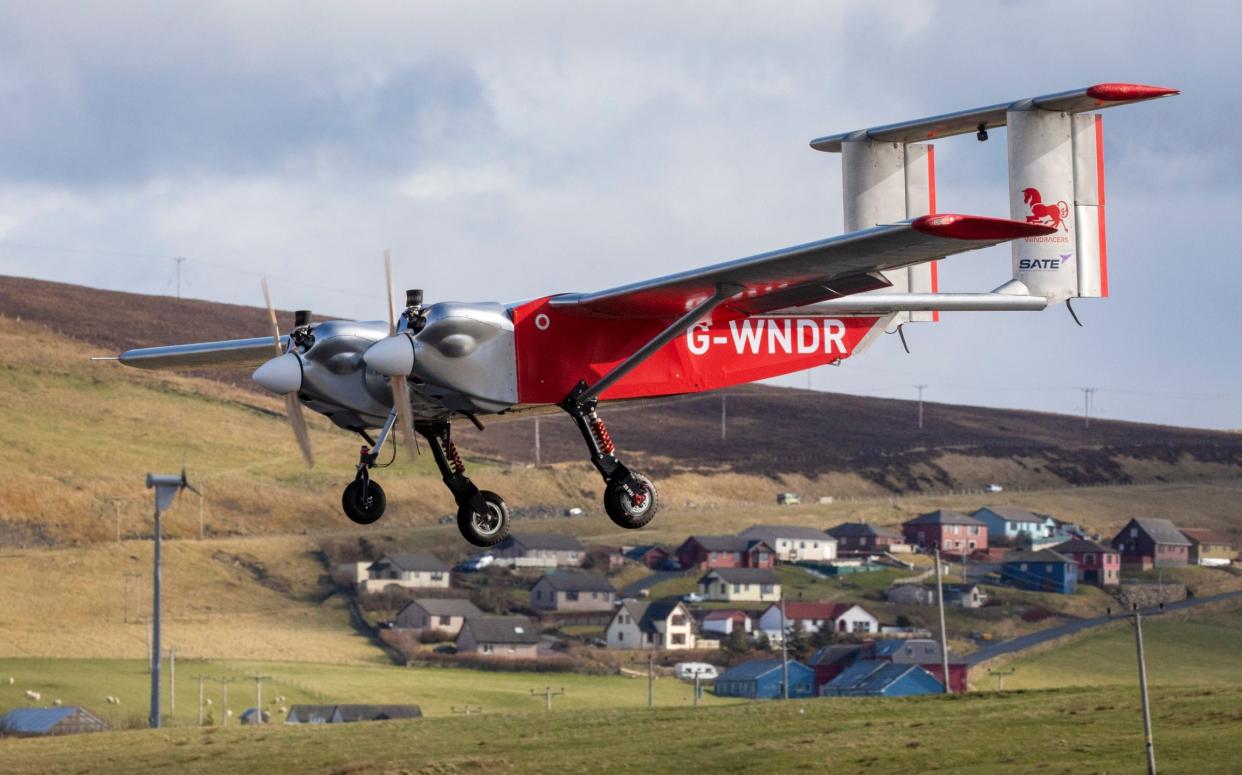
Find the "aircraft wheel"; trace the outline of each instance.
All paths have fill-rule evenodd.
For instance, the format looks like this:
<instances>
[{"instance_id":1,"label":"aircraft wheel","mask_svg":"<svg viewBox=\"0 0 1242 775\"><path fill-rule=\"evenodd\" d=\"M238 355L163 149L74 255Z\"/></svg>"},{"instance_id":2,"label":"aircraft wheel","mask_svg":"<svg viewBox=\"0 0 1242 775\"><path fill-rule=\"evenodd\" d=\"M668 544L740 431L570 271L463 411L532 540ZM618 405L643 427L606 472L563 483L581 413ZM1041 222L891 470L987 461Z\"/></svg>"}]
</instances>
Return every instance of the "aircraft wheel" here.
<instances>
[{"instance_id":1,"label":"aircraft wheel","mask_svg":"<svg viewBox=\"0 0 1242 775\"><path fill-rule=\"evenodd\" d=\"M484 490L480 492L485 505L485 511L477 514L470 505L461 506L458 511L457 519L460 532L469 543L481 547L490 547L504 540L509 535L510 519L509 508L503 499L494 492Z\"/></svg>"},{"instance_id":2,"label":"aircraft wheel","mask_svg":"<svg viewBox=\"0 0 1242 775\"><path fill-rule=\"evenodd\" d=\"M363 495L363 483L362 479L356 479L345 488L342 497L342 504L344 512L353 522L363 525L368 525L377 521L384 513L386 506L386 498L382 487L376 482L372 480L367 483L366 496Z\"/></svg>"},{"instance_id":3,"label":"aircraft wheel","mask_svg":"<svg viewBox=\"0 0 1242 775\"><path fill-rule=\"evenodd\" d=\"M656 489L650 479L640 474L631 474L631 481L637 484L636 491L627 490L623 482L608 483L605 490L604 501L605 510L612 521L620 527L627 529L638 529L648 524L658 511L658 498Z\"/></svg>"}]
</instances>

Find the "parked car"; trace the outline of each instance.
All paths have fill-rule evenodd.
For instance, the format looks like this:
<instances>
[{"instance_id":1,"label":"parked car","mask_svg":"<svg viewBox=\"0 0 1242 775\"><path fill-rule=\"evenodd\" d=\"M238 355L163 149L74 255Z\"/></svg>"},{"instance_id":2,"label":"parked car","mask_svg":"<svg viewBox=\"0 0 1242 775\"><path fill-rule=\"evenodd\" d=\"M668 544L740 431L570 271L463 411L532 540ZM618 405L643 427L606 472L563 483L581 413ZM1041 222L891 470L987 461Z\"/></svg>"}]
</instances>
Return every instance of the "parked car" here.
<instances>
[{"instance_id":1,"label":"parked car","mask_svg":"<svg viewBox=\"0 0 1242 775\"><path fill-rule=\"evenodd\" d=\"M682 680L693 681L696 676L701 680L710 681L715 680L718 675L716 667L708 663L696 662L684 662L675 664L675 673L678 678Z\"/></svg>"},{"instance_id":2,"label":"parked car","mask_svg":"<svg viewBox=\"0 0 1242 775\"><path fill-rule=\"evenodd\" d=\"M494 556L490 554L480 554L462 561L455 566L454 570L461 572L477 572L493 564L495 560Z\"/></svg>"},{"instance_id":3,"label":"parked car","mask_svg":"<svg viewBox=\"0 0 1242 775\"><path fill-rule=\"evenodd\" d=\"M801 502L801 498L797 493L789 492L779 493L776 500L778 505L799 505Z\"/></svg>"},{"instance_id":4,"label":"parked car","mask_svg":"<svg viewBox=\"0 0 1242 775\"><path fill-rule=\"evenodd\" d=\"M985 492L992 493L998 493L1002 492L1004 488L1001 484L995 483L989 483L984 487Z\"/></svg>"},{"instance_id":5,"label":"parked car","mask_svg":"<svg viewBox=\"0 0 1242 775\"><path fill-rule=\"evenodd\" d=\"M702 603L706 598L701 594L694 592L682 596L681 601L688 603Z\"/></svg>"},{"instance_id":6,"label":"parked car","mask_svg":"<svg viewBox=\"0 0 1242 775\"><path fill-rule=\"evenodd\" d=\"M583 516L586 512L580 507L570 507L563 512L566 517L576 517Z\"/></svg>"}]
</instances>

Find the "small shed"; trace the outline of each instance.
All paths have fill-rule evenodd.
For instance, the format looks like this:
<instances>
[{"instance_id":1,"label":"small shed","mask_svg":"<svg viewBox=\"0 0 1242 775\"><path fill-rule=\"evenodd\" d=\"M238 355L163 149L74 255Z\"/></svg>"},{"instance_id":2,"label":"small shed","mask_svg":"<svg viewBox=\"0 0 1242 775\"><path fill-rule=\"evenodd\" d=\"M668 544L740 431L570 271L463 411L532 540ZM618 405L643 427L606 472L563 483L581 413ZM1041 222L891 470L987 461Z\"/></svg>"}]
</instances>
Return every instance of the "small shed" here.
<instances>
[{"instance_id":1,"label":"small shed","mask_svg":"<svg viewBox=\"0 0 1242 775\"><path fill-rule=\"evenodd\" d=\"M15 708L0 717L0 735L13 736L49 736L106 731L111 728L105 721L88 710L80 706L62 706L47 708Z\"/></svg>"},{"instance_id":2,"label":"small shed","mask_svg":"<svg viewBox=\"0 0 1242 775\"><path fill-rule=\"evenodd\" d=\"M741 663L727 670L717 678L714 688L716 695L756 699L777 699L783 696L782 682L783 678L782 659L776 658L756 660ZM789 679L789 697L794 698L814 697L814 671L805 664L792 660L788 663Z\"/></svg>"}]
</instances>

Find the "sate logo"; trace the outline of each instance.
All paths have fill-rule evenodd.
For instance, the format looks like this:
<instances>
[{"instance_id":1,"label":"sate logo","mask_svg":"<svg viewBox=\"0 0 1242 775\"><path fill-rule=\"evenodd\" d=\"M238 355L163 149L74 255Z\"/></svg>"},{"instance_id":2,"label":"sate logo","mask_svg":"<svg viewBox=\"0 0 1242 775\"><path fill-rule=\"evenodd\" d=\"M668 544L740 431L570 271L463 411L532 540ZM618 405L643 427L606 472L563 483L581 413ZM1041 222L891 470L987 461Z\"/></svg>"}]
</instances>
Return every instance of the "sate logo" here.
<instances>
[{"instance_id":1,"label":"sate logo","mask_svg":"<svg viewBox=\"0 0 1242 775\"><path fill-rule=\"evenodd\" d=\"M1063 200L1047 204L1043 203L1041 195L1038 189L1031 187L1023 189L1024 202L1030 207L1030 213L1026 218L1026 223L1035 223L1063 229L1068 232L1068 225L1064 222L1070 212L1067 203Z\"/></svg>"},{"instance_id":2,"label":"sate logo","mask_svg":"<svg viewBox=\"0 0 1242 775\"><path fill-rule=\"evenodd\" d=\"M1061 254L1056 258L1024 258L1019 260L1019 270L1025 271L1038 270L1058 270L1074 254Z\"/></svg>"}]
</instances>

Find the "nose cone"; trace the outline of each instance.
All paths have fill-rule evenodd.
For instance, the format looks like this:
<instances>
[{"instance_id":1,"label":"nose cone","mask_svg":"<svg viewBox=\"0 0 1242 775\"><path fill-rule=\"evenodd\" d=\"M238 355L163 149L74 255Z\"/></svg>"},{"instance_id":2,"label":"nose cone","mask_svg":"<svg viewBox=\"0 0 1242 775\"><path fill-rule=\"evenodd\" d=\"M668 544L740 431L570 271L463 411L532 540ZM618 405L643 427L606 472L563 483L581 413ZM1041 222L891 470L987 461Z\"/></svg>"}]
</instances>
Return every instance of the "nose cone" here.
<instances>
[{"instance_id":1,"label":"nose cone","mask_svg":"<svg viewBox=\"0 0 1242 775\"><path fill-rule=\"evenodd\" d=\"M414 353L413 344L409 336L402 333L379 340L364 353L364 360L366 364L377 372L389 376L408 376L412 371L414 364Z\"/></svg>"},{"instance_id":2,"label":"nose cone","mask_svg":"<svg viewBox=\"0 0 1242 775\"><path fill-rule=\"evenodd\" d=\"M302 366L301 361L297 354L290 352L271 359L260 366L253 372L252 379L266 389L274 393L283 394L295 393L300 389L302 381Z\"/></svg>"}]
</instances>

